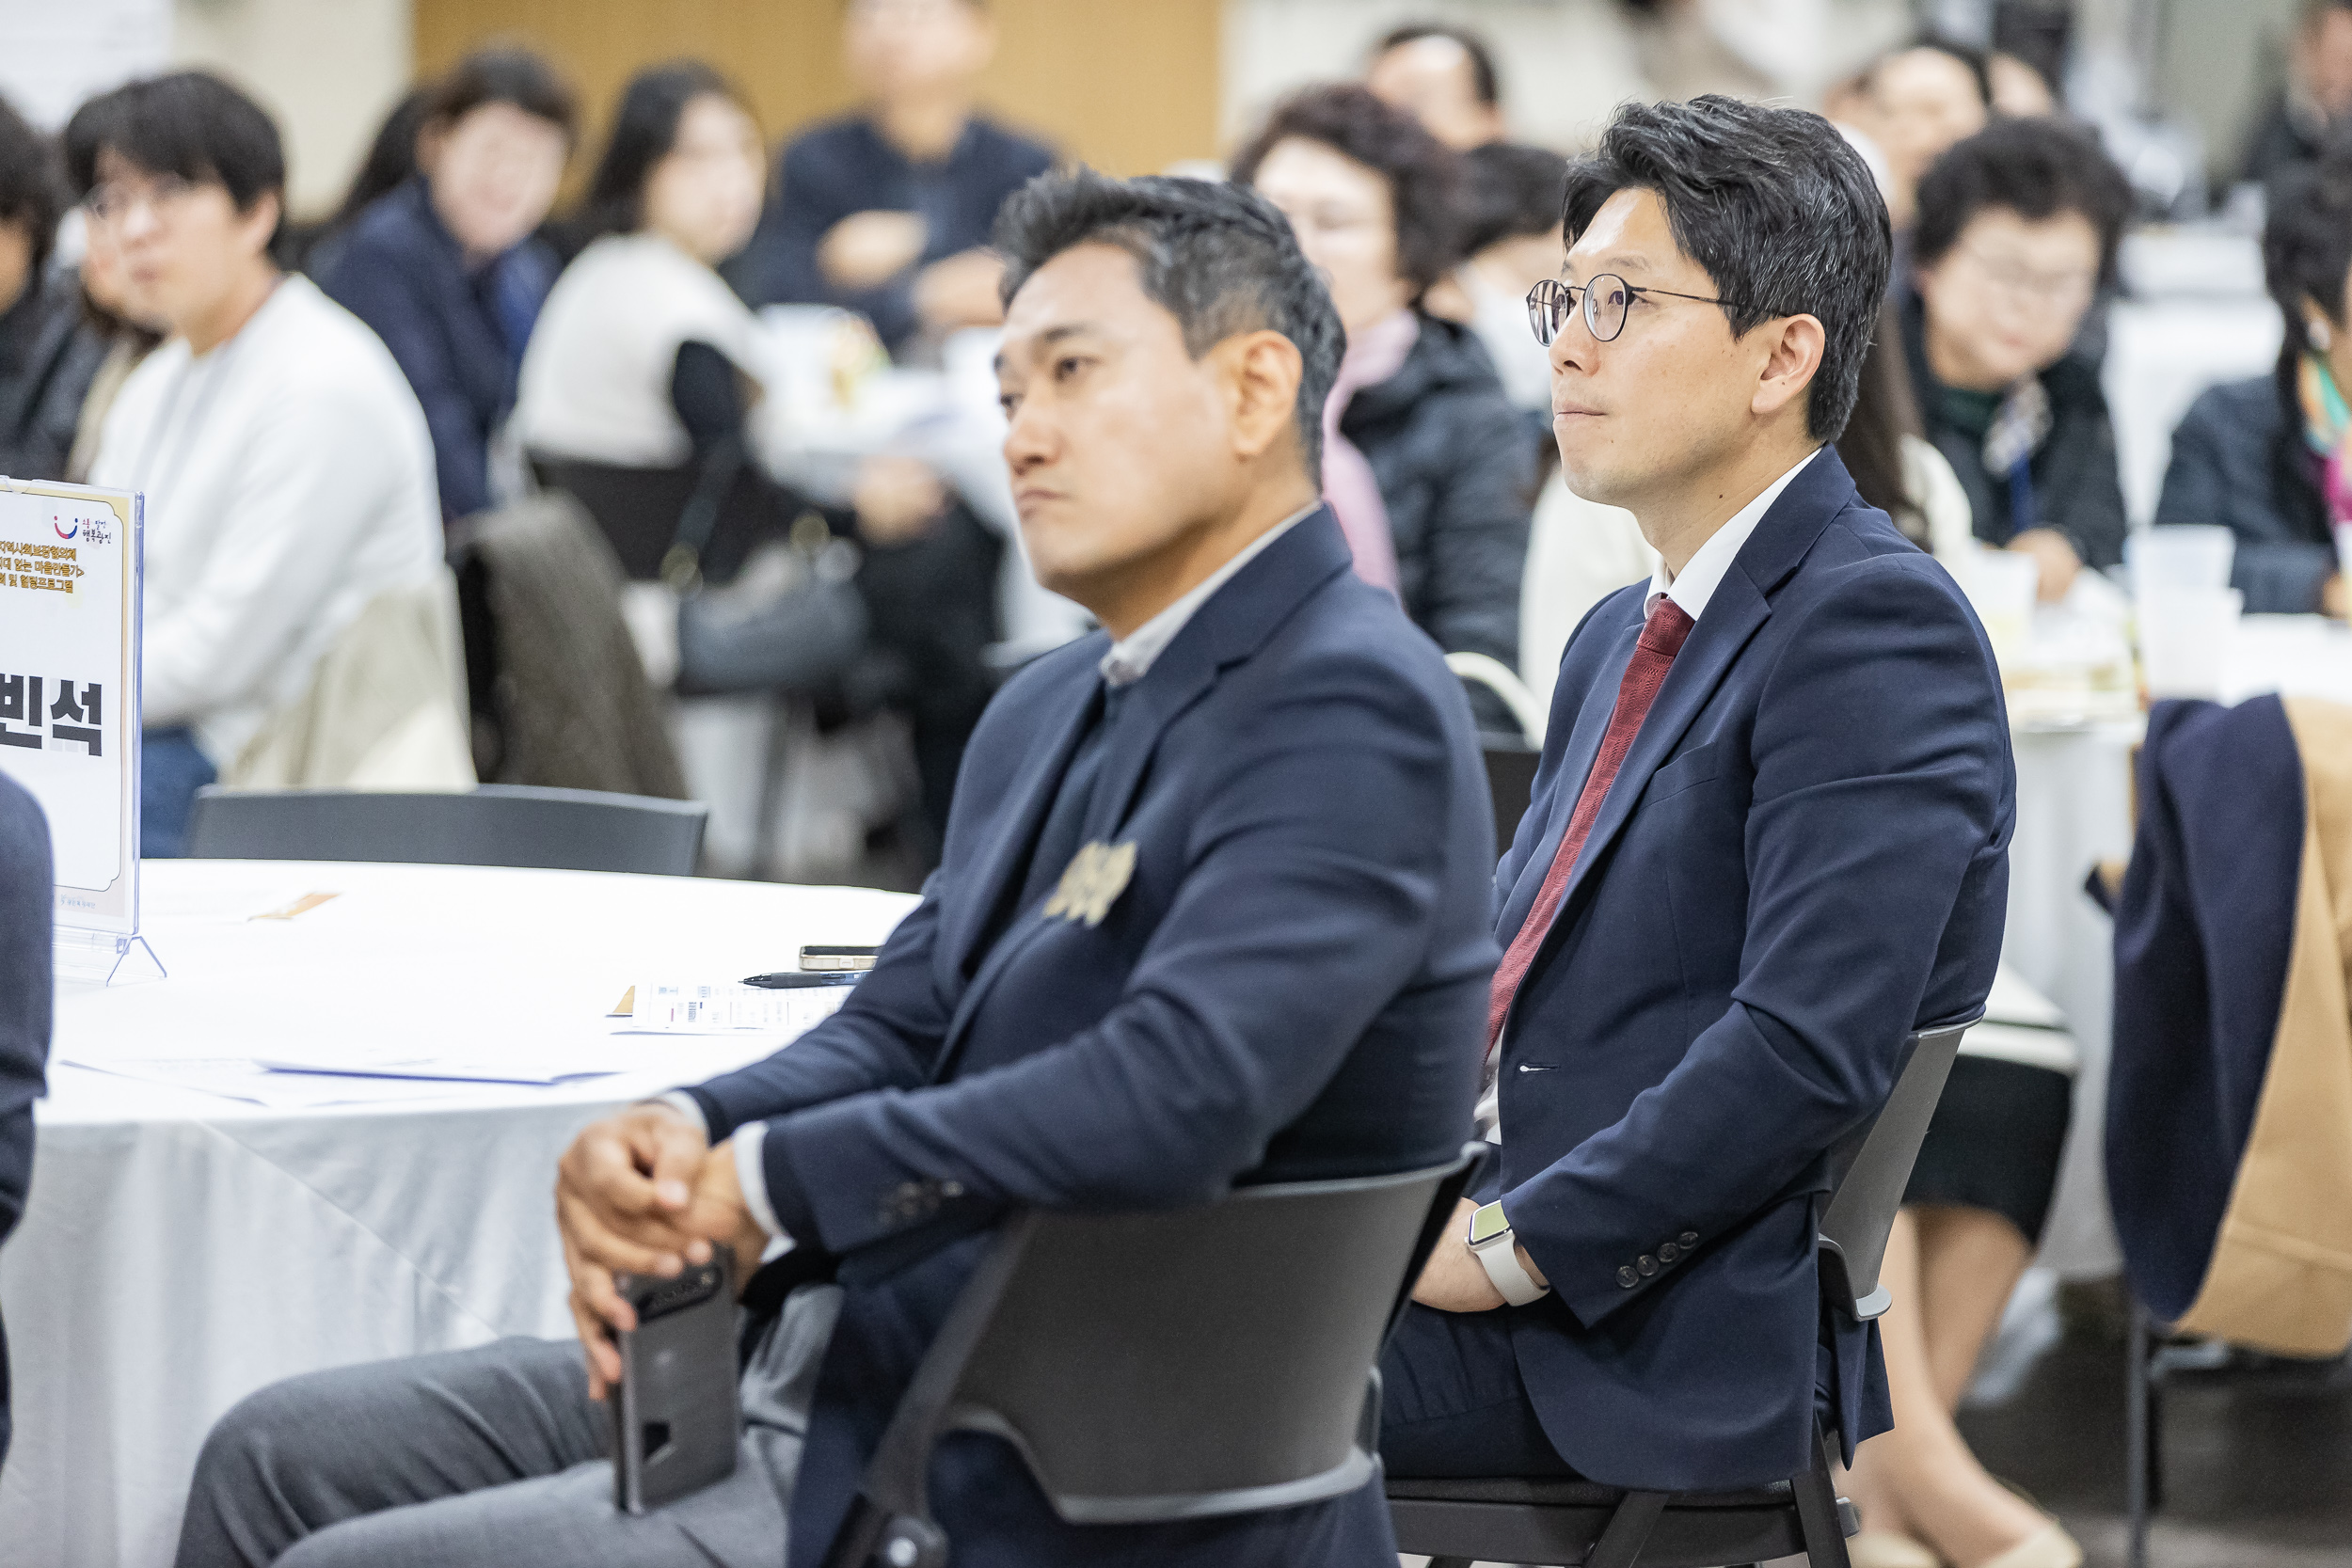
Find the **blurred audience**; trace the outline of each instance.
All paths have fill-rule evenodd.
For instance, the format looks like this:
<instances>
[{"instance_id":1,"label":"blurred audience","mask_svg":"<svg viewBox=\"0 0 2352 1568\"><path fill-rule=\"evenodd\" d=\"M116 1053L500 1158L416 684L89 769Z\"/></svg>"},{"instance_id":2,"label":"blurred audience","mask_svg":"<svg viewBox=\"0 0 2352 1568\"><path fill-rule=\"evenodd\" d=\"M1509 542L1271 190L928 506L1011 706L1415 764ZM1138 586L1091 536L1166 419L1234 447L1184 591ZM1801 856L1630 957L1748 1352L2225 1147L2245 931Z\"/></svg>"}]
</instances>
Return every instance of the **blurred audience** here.
<instances>
[{"instance_id":1,"label":"blurred audience","mask_svg":"<svg viewBox=\"0 0 2352 1568\"><path fill-rule=\"evenodd\" d=\"M96 457L105 419L130 374L165 338L162 326L135 314L120 246L110 226L84 221L84 252L80 267L81 305L87 330L101 341L103 355L82 400L66 477L74 483L86 482ZM103 101L86 103L70 119L62 135L70 167L87 168L95 159L104 111Z\"/></svg>"},{"instance_id":2,"label":"blurred audience","mask_svg":"<svg viewBox=\"0 0 2352 1568\"><path fill-rule=\"evenodd\" d=\"M2035 558L2044 600L2063 598L2080 567L2105 568L2120 562L2126 527L2112 426L2096 363L2074 346L2102 284L2111 280L2132 195L2124 178L2089 133L2053 120L2000 120L1946 152L1920 181L1911 273L1902 301L1904 337L1924 427L1968 491L1977 538Z\"/></svg>"},{"instance_id":3,"label":"blurred audience","mask_svg":"<svg viewBox=\"0 0 2352 1568\"><path fill-rule=\"evenodd\" d=\"M2346 614L2348 601L2330 527L2352 521L2352 412L2344 389L2352 386L2352 319L2346 311L2346 271L2352 271L2352 144L2340 144L2318 163L2282 170L2267 215L2263 246L2268 285L2283 320L2282 349L2273 374L2210 388L2200 396L2177 428L2154 522L2163 525L2221 525L2236 535L2233 577L2249 612Z\"/></svg>"},{"instance_id":4,"label":"blurred audience","mask_svg":"<svg viewBox=\"0 0 2352 1568\"><path fill-rule=\"evenodd\" d=\"M1488 44L1470 29L1438 23L1419 23L1399 26L1383 37L1375 49L1364 83L1382 101L1415 117L1437 138L1450 148L1465 151L1502 141L1507 134L1496 65Z\"/></svg>"},{"instance_id":5,"label":"blurred audience","mask_svg":"<svg viewBox=\"0 0 2352 1568\"><path fill-rule=\"evenodd\" d=\"M2057 115L2061 109L2055 84L2037 66L2018 55L1997 50L1987 56L1987 71L1990 93L1990 106L1994 114L2013 118L2045 118Z\"/></svg>"},{"instance_id":6,"label":"blurred audience","mask_svg":"<svg viewBox=\"0 0 2352 1568\"><path fill-rule=\"evenodd\" d=\"M2352 0L2303 0L2299 24L2289 54L2288 75L2277 101L2259 120L2248 143L2242 172L2245 181L2266 183L2292 166L2317 159L2335 130L2352 116Z\"/></svg>"},{"instance_id":7,"label":"blurred audience","mask_svg":"<svg viewBox=\"0 0 2352 1568\"><path fill-rule=\"evenodd\" d=\"M169 339L131 373L104 423L91 480L146 494L142 854L180 854L195 790L230 769L275 709L304 696L318 662L381 593L426 588L443 568L430 437L416 401L382 342L306 279L280 274L269 249L280 223L286 170L278 131L263 110L215 76L182 71L124 86L93 105L95 136L73 147L72 178L103 243L119 246L132 315L162 325Z\"/></svg>"},{"instance_id":8,"label":"blurred audience","mask_svg":"<svg viewBox=\"0 0 2352 1568\"><path fill-rule=\"evenodd\" d=\"M68 198L55 146L0 101L0 475L27 480L57 480L67 476L80 406L105 350L96 335L85 329L75 282L70 272L50 273L49 261Z\"/></svg>"},{"instance_id":9,"label":"blurred audience","mask_svg":"<svg viewBox=\"0 0 2352 1568\"><path fill-rule=\"evenodd\" d=\"M1467 257L1430 291L1429 309L1470 325L1489 355L1511 402L1528 416L1540 445L1549 446L1550 391L1548 354L1529 329L1526 295L1538 280L1557 275L1565 251L1561 230L1567 160L1547 148L1498 142L1474 148L1464 155L1467 215L1462 247Z\"/></svg>"},{"instance_id":10,"label":"blurred audience","mask_svg":"<svg viewBox=\"0 0 2352 1568\"><path fill-rule=\"evenodd\" d=\"M543 59L526 51L501 48L470 55L430 92L412 138L416 172L365 206L348 227L321 244L309 267L322 289L375 330L401 367L425 413L434 439L442 516L452 520L485 510L493 502L490 448L514 403L521 357L558 269L553 250L533 236L552 207L577 128L572 94Z\"/></svg>"},{"instance_id":11,"label":"blurred audience","mask_svg":"<svg viewBox=\"0 0 2352 1568\"><path fill-rule=\"evenodd\" d=\"M1890 53L1866 72L1860 103L1861 124L1886 160L1888 205L1899 235L1912 229L1917 217L1917 185L1930 166L1953 145L1983 129L1991 119L1994 84L1986 57L1974 48L1930 37Z\"/></svg>"},{"instance_id":12,"label":"blurred audience","mask_svg":"<svg viewBox=\"0 0 2352 1568\"><path fill-rule=\"evenodd\" d=\"M1409 117L1356 85L1311 88L1283 103L1234 162L1234 179L1263 193L1290 221L1308 258L1324 273L1348 339L1347 352L1325 409L1324 489L1350 544L1360 577L1396 591L1409 616L1446 651L1480 653L1517 666L1520 591L1534 487L1534 455L1490 359L1472 330L1421 309L1425 293L1460 259L1461 160ZM1479 693L1482 723L1515 730L1490 693Z\"/></svg>"},{"instance_id":13,"label":"blurred audience","mask_svg":"<svg viewBox=\"0 0 2352 1568\"><path fill-rule=\"evenodd\" d=\"M290 221L282 227L278 255L287 265L307 269L314 252L325 241L346 230L376 200L400 187L417 174L417 143L437 84L427 83L411 87L388 112L342 199L328 216L306 223Z\"/></svg>"},{"instance_id":14,"label":"blurred audience","mask_svg":"<svg viewBox=\"0 0 2352 1568\"><path fill-rule=\"evenodd\" d=\"M982 0L849 0L843 27L848 71L866 101L857 112L803 132L782 153L775 199L750 247L730 271L739 290L755 305L821 302L864 312L895 354L921 338L1001 321L1000 265L986 245L1003 199L1056 162L1051 149L995 124L974 108L977 79L993 56L996 35Z\"/></svg>"},{"instance_id":15,"label":"blurred audience","mask_svg":"<svg viewBox=\"0 0 2352 1568\"><path fill-rule=\"evenodd\" d=\"M0 774L0 1243L5 1243L24 1212L36 1145L33 1102L44 1094L54 1000L52 915L55 887L49 832L40 807L23 787ZM0 1325L0 1465L5 1465L11 1433L7 1339Z\"/></svg>"}]
</instances>

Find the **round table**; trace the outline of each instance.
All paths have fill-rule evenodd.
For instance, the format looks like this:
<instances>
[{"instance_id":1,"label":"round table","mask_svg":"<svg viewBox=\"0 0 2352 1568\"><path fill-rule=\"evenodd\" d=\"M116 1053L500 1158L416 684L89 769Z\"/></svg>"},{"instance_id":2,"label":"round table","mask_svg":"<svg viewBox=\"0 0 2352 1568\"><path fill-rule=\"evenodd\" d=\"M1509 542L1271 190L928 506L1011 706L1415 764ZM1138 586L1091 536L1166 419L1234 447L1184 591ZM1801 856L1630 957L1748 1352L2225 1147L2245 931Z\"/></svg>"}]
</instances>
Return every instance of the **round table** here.
<instances>
[{"instance_id":1,"label":"round table","mask_svg":"<svg viewBox=\"0 0 2352 1568\"><path fill-rule=\"evenodd\" d=\"M210 1423L243 1395L295 1372L516 1336L570 1333L549 1197L555 1161L578 1127L607 1109L765 1055L779 1037L620 1035L607 1014L640 979L726 980L792 965L801 942L878 943L915 900L900 894L689 879L435 866L184 861L145 863L145 931L170 977L115 989L62 988L28 1211L0 1257L0 1282L13 1368L14 1444L0 1480L0 1557L14 1565L167 1564L171 1559L192 1465ZM553 1086L350 1081L363 1103L273 1107L118 1073L178 1071L148 1064L326 1053L344 1061L389 1053L529 1066L566 1059L625 1069ZM289 919L255 919L314 892L338 895Z\"/></svg>"}]
</instances>

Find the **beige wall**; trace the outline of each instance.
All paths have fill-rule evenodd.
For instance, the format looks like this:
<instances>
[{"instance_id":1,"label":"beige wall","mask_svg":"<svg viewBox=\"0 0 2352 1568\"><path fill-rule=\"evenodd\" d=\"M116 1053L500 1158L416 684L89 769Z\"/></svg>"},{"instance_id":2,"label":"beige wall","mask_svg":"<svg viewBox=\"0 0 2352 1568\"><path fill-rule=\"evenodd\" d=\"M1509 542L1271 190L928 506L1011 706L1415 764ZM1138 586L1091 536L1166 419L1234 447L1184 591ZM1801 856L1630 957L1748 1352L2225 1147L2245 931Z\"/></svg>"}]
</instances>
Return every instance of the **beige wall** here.
<instances>
[{"instance_id":1,"label":"beige wall","mask_svg":"<svg viewBox=\"0 0 2352 1568\"><path fill-rule=\"evenodd\" d=\"M173 63L210 68L248 90L275 114L289 146L289 205L297 215L310 215L333 207L389 106L404 93L412 74L411 0L175 0L171 51Z\"/></svg>"}]
</instances>

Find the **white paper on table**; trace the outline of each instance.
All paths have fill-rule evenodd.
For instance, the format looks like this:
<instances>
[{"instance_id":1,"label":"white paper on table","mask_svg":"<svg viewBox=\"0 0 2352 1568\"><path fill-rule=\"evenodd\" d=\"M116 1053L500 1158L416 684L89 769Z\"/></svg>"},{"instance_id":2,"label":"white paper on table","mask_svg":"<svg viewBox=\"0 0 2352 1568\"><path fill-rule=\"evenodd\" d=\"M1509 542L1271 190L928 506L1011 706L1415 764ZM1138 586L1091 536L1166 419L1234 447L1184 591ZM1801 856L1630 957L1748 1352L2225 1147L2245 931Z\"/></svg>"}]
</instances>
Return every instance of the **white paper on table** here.
<instances>
[{"instance_id":1,"label":"white paper on table","mask_svg":"<svg viewBox=\"0 0 2352 1568\"><path fill-rule=\"evenodd\" d=\"M397 1102L437 1099L457 1091L454 1085L437 1085L413 1079L397 1080L342 1078L274 1072L250 1058L174 1058L84 1060L67 1056L58 1059L65 1064L115 1076L193 1090L274 1109L310 1109L340 1104Z\"/></svg>"},{"instance_id":2,"label":"white paper on table","mask_svg":"<svg viewBox=\"0 0 2352 1568\"><path fill-rule=\"evenodd\" d=\"M797 1037L838 1009L855 988L851 985L828 985L777 990L729 983L658 980L639 982L634 989L633 1015L614 1021L614 1034L760 1034Z\"/></svg>"}]
</instances>

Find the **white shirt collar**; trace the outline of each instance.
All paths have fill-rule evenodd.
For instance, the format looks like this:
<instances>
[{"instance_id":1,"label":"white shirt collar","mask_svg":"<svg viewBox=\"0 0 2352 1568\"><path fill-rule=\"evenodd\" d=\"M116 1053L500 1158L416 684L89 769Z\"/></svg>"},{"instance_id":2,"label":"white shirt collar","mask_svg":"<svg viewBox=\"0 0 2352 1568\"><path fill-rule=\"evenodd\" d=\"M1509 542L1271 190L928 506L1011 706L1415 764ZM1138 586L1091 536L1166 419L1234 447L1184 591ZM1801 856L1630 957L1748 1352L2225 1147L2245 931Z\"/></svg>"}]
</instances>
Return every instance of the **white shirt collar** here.
<instances>
[{"instance_id":1,"label":"white shirt collar","mask_svg":"<svg viewBox=\"0 0 2352 1568\"><path fill-rule=\"evenodd\" d=\"M1156 659L1206 601L1274 542L1321 507L1320 499L1262 533L1194 588L1112 646L1098 664L1105 682L1115 688L1128 686L1143 678Z\"/></svg>"},{"instance_id":2,"label":"white shirt collar","mask_svg":"<svg viewBox=\"0 0 2352 1568\"><path fill-rule=\"evenodd\" d=\"M1820 454L1818 447L1779 477L1725 523L1695 551L1679 575L1669 577L1662 558L1656 566L1645 602L1645 618L1661 596L1671 597L1695 624L1701 617L1715 590L1753 531L1788 485Z\"/></svg>"}]
</instances>

